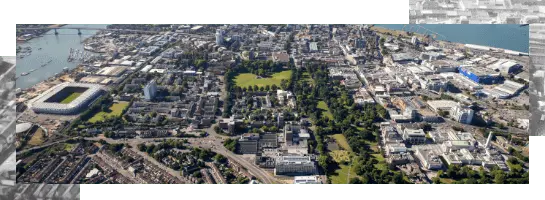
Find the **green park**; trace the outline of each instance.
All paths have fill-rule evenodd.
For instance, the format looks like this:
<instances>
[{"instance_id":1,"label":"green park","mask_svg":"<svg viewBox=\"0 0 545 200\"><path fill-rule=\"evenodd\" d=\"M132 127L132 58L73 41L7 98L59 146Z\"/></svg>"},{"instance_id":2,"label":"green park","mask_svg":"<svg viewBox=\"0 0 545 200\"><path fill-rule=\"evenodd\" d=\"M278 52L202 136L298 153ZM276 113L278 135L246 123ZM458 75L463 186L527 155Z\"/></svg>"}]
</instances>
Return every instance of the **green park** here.
<instances>
[{"instance_id":1,"label":"green park","mask_svg":"<svg viewBox=\"0 0 545 200\"><path fill-rule=\"evenodd\" d=\"M279 87L280 87L282 79L283 80L289 80L291 77L292 71L290 70L286 70L280 72L274 73L268 77L261 77L251 73L242 73L237 75L234 80L236 84L236 86L238 86L242 88L253 87L255 84L259 87L263 87L275 85Z\"/></svg>"},{"instance_id":2,"label":"green park","mask_svg":"<svg viewBox=\"0 0 545 200\"><path fill-rule=\"evenodd\" d=\"M129 104L129 102L118 102L120 103L115 103L111 105L107 111L101 111L97 113L91 118L88 121L91 123L101 122L108 118L117 117L121 116L121 115L123 111Z\"/></svg>"}]
</instances>

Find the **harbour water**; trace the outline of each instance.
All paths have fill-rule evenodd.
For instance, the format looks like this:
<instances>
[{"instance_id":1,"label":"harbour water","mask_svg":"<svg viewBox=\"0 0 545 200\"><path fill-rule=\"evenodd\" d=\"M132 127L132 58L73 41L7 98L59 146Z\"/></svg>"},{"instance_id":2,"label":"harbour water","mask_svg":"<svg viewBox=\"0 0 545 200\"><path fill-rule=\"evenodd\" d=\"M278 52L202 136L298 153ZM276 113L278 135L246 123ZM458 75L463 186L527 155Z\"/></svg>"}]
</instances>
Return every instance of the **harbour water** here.
<instances>
[{"instance_id":1,"label":"harbour water","mask_svg":"<svg viewBox=\"0 0 545 200\"><path fill-rule=\"evenodd\" d=\"M438 36L437 39L460 43L467 44L473 44L493 47L528 53L529 51L529 26L521 26L517 24L436 24L419 24L420 26L445 36L445 37ZM382 27L395 30L401 30L404 25L402 24L381 24L376 26ZM414 32L419 28L415 23L410 25L406 25L404 30L409 30L411 26L416 26L411 30ZM423 33L424 29L420 28L419 33Z\"/></svg>"},{"instance_id":2,"label":"harbour water","mask_svg":"<svg viewBox=\"0 0 545 200\"><path fill-rule=\"evenodd\" d=\"M71 69L77 67L78 62L68 62L67 59L71 48L76 49L83 50L83 46L82 42L87 38L95 34L98 30L81 30L81 35L77 35L77 30L67 29L57 29L58 35L54 35L54 29L39 37L23 43L16 44L22 48L30 47L33 51L27 56L22 57L24 58L17 57L16 61L17 63L16 73L18 78L16 82L16 87L18 88L25 89L51 77L60 72L65 68ZM77 25L67 25L64 27L77 27L100 28L106 28L107 25L101 25L97 24L89 25ZM25 76L21 76L22 73L30 73Z\"/></svg>"}]
</instances>

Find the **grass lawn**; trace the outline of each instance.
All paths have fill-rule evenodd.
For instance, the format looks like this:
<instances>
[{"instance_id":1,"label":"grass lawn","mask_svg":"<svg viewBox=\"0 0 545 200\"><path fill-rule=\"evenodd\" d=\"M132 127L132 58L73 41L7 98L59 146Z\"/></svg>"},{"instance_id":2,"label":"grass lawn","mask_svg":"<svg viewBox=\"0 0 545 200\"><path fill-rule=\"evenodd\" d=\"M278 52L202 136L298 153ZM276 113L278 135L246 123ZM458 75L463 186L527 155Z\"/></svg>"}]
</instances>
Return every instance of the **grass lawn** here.
<instances>
[{"instance_id":1,"label":"grass lawn","mask_svg":"<svg viewBox=\"0 0 545 200\"><path fill-rule=\"evenodd\" d=\"M378 142L365 141L367 142L370 147L374 152L379 152L378 146Z\"/></svg>"},{"instance_id":2,"label":"grass lawn","mask_svg":"<svg viewBox=\"0 0 545 200\"><path fill-rule=\"evenodd\" d=\"M349 152L345 150L333 150L330 154L334 161L338 163L346 162L350 162L350 152Z\"/></svg>"},{"instance_id":3,"label":"grass lawn","mask_svg":"<svg viewBox=\"0 0 545 200\"><path fill-rule=\"evenodd\" d=\"M338 169L331 175L327 178L331 179L331 183L336 184L347 184L349 180L354 177L358 177L354 169L350 167L350 162L352 162L352 158L351 154L353 154L352 150L349 145L344 135L340 134L331 135L335 140L339 147L345 150L336 150L329 152L335 162L338 163L340 168ZM346 162L349 164L341 164ZM349 173L349 167L350 169L350 176Z\"/></svg>"},{"instance_id":4,"label":"grass lawn","mask_svg":"<svg viewBox=\"0 0 545 200\"><path fill-rule=\"evenodd\" d=\"M344 135L342 134L335 134L331 136L335 139L335 140L338 145L342 148L350 152L352 152L352 150L347 141Z\"/></svg>"},{"instance_id":5,"label":"grass lawn","mask_svg":"<svg viewBox=\"0 0 545 200\"><path fill-rule=\"evenodd\" d=\"M377 153L378 154L370 154L376 159L380 162L385 160L385 159L382 155Z\"/></svg>"},{"instance_id":6,"label":"grass lawn","mask_svg":"<svg viewBox=\"0 0 545 200\"><path fill-rule=\"evenodd\" d=\"M339 165L340 169L338 169L333 173L337 175L333 175L329 177L331 179L331 183L336 184L348 184L348 182L351 178L356 177L357 177L357 175L353 168L352 168L348 165ZM350 176L349 173L349 168L350 170Z\"/></svg>"},{"instance_id":7,"label":"grass lawn","mask_svg":"<svg viewBox=\"0 0 545 200\"><path fill-rule=\"evenodd\" d=\"M110 117L119 117L124 109L130 104L127 102L118 102L120 103L115 103L109 108L109 112L105 112L101 111L102 112L97 113L91 118L88 121L92 123L94 123L104 121L105 118Z\"/></svg>"},{"instance_id":8,"label":"grass lawn","mask_svg":"<svg viewBox=\"0 0 545 200\"><path fill-rule=\"evenodd\" d=\"M37 146L42 144L44 139L43 137L43 133L44 133L43 129L39 128L38 128L29 141L28 144L33 146Z\"/></svg>"},{"instance_id":9,"label":"grass lawn","mask_svg":"<svg viewBox=\"0 0 545 200\"><path fill-rule=\"evenodd\" d=\"M322 114L327 117L331 120L333 120L333 118L332 114L329 109L327 105L324 101L319 101L317 107L317 108L322 110L323 111Z\"/></svg>"},{"instance_id":10,"label":"grass lawn","mask_svg":"<svg viewBox=\"0 0 545 200\"><path fill-rule=\"evenodd\" d=\"M455 182L455 180L450 178L440 178L440 182L446 184L450 184L454 182Z\"/></svg>"},{"instance_id":11,"label":"grass lawn","mask_svg":"<svg viewBox=\"0 0 545 200\"><path fill-rule=\"evenodd\" d=\"M65 143L64 146L64 150L69 151L71 151L75 146L75 144L67 143Z\"/></svg>"},{"instance_id":12,"label":"grass lawn","mask_svg":"<svg viewBox=\"0 0 545 200\"><path fill-rule=\"evenodd\" d=\"M63 104L68 104L70 103L82 94L82 93L75 92L71 94L59 103Z\"/></svg>"},{"instance_id":13,"label":"grass lawn","mask_svg":"<svg viewBox=\"0 0 545 200\"><path fill-rule=\"evenodd\" d=\"M380 154L371 154L379 163L374 165L376 169L386 170L388 167L387 163L385 162L385 158Z\"/></svg>"},{"instance_id":14,"label":"grass lawn","mask_svg":"<svg viewBox=\"0 0 545 200\"><path fill-rule=\"evenodd\" d=\"M270 86L275 85L279 87L280 89L280 84L282 79L289 80L291 77L292 72L291 70L287 70L282 72L274 73L271 77L263 78L257 78L257 75L250 73L242 73L236 76L234 80L237 86L244 88L251 86L252 88L255 84L259 87L264 87L268 85Z\"/></svg>"}]
</instances>

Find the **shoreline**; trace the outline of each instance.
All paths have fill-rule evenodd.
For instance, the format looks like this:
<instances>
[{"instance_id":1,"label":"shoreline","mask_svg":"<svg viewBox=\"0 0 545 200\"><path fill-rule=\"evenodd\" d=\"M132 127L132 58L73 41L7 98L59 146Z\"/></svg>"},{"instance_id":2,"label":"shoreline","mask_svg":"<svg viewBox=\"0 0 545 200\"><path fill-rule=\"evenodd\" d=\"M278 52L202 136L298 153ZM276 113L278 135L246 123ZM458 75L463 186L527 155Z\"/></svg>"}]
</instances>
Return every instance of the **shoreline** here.
<instances>
[{"instance_id":1,"label":"shoreline","mask_svg":"<svg viewBox=\"0 0 545 200\"><path fill-rule=\"evenodd\" d=\"M21 44L32 40L32 39L41 37L46 33L50 31L51 29L48 30L43 32L37 35L33 35L31 38L25 39L19 38L23 36L20 36L16 38L16 43L20 43ZM69 24L54 24L52 25L47 26L47 28L59 28Z\"/></svg>"},{"instance_id":2,"label":"shoreline","mask_svg":"<svg viewBox=\"0 0 545 200\"><path fill-rule=\"evenodd\" d=\"M19 91L25 92L31 91L35 88L40 88L40 86L53 80L57 79L62 76L65 72L64 68L55 66L51 69L45 69L52 73L48 76L43 76L38 73L37 75L31 74L28 76L20 76L20 74L17 74L17 84ZM39 46L43 47L43 51L47 51L48 47L46 46L44 47L44 41L48 41L52 38L52 34L50 32L47 36L42 39L36 40L33 42L25 44L21 44L21 47L29 46L36 50ZM90 64L88 63L84 63L79 61L67 62L63 60L58 60L54 62L60 62L55 65L63 65L69 69L69 73L74 69L81 69L81 65ZM83 42L72 43L70 47L75 49L79 49L89 53L96 53L94 52L88 51L84 48L85 43L92 37L84 36L85 38ZM19 73L23 72L27 72L33 68L43 70L43 69L38 66L32 67L34 64L27 62L25 64L25 69L28 68L26 71L21 69ZM54 49L54 51L61 51L54 54L61 57L65 55L62 51L58 49ZM50 27L57 27L64 26L70 24L58 24L49 26ZM30 59L37 59L37 57L28 57ZM66 54L68 54L68 47L66 47ZM31 80L33 81L26 81L26 79ZM20 57L16 57L18 61ZM23 58L26 60L27 57ZM17 45L19 48L19 43Z\"/></svg>"},{"instance_id":3,"label":"shoreline","mask_svg":"<svg viewBox=\"0 0 545 200\"><path fill-rule=\"evenodd\" d=\"M408 37L415 36L421 41L425 40L426 36L420 33L413 32L409 32L412 34L407 34L409 33L408 31L404 31L392 29L387 28L378 26L374 26L370 28L372 29L371 30L378 32L377 33L394 36ZM453 45L457 45L461 47L465 46L465 44L457 42L447 41L449 40L434 39L435 41L444 43L448 43Z\"/></svg>"},{"instance_id":4,"label":"shoreline","mask_svg":"<svg viewBox=\"0 0 545 200\"><path fill-rule=\"evenodd\" d=\"M68 70L64 70L56 75L52 76L33 85L24 89L20 88L16 88L18 89L23 93L28 95L28 93L34 93L40 91L45 91L48 89L46 85L52 82L59 82L57 81L64 82L69 82L74 80L69 76L69 75L75 72L81 71L84 66L85 65L80 63L74 68Z\"/></svg>"},{"instance_id":5,"label":"shoreline","mask_svg":"<svg viewBox=\"0 0 545 200\"><path fill-rule=\"evenodd\" d=\"M435 41L447 43L461 46L465 48L470 48L483 49L481 50L487 49L490 51L502 51L505 53L514 55L529 56L529 53L525 52L522 52L514 50L502 48L483 45L455 42L446 40L438 39L434 39ZM392 29L387 28L378 26L374 26L370 29L378 33L395 36L410 37L411 35L407 34L408 31L404 31ZM421 40L427 37L421 33L411 32L412 36L417 36L420 40Z\"/></svg>"},{"instance_id":6,"label":"shoreline","mask_svg":"<svg viewBox=\"0 0 545 200\"><path fill-rule=\"evenodd\" d=\"M49 28L58 28L66 25L68 24L53 24L55 25L50 25Z\"/></svg>"}]
</instances>

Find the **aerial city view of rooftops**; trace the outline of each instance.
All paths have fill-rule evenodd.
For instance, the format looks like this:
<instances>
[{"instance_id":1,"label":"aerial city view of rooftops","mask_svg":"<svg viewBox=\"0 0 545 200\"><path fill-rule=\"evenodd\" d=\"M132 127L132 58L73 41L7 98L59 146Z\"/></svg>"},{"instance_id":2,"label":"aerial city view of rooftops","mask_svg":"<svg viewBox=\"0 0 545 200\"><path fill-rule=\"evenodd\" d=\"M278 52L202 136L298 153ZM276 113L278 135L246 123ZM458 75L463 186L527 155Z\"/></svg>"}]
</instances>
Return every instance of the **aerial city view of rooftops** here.
<instances>
[{"instance_id":1,"label":"aerial city view of rooftops","mask_svg":"<svg viewBox=\"0 0 545 200\"><path fill-rule=\"evenodd\" d=\"M120 25L18 24L17 28L16 135L16 183L93 184L128 184L139 183L162 184L389 184L437 184L466 183L529 184L529 85L528 26L512 25L468 25L419 26L423 33L403 25L304 25L292 24L270 25Z\"/></svg>"}]
</instances>

